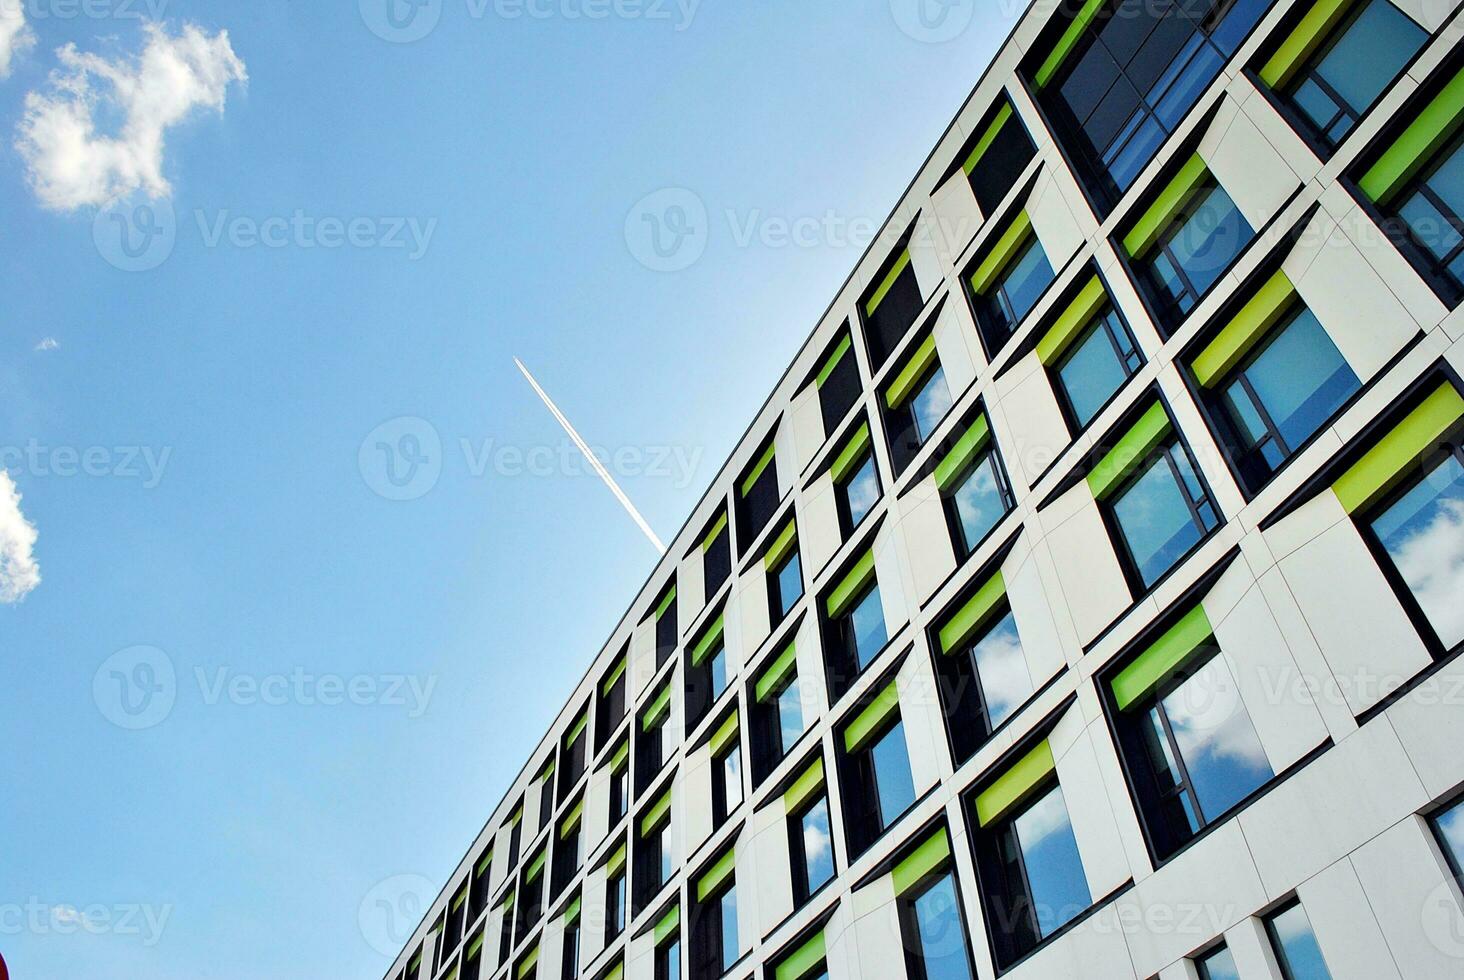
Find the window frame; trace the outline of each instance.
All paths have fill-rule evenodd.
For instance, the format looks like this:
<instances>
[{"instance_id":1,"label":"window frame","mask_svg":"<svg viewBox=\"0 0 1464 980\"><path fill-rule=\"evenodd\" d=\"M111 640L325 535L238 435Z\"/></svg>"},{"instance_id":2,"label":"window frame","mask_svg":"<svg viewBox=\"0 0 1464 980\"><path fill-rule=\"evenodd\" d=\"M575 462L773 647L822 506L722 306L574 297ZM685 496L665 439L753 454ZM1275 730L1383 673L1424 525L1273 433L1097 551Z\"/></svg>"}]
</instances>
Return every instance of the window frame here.
<instances>
[{"instance_id":1,"label":"window frame","mask_svg":"<svg viewBox=\"0 0 1464 980\"><path fill-rule=\"evenodd\" d=\"M864 450L857 465L852 466L847 479L834 482L836 507L842 536L846 541L854 535L876 512L887 491L880 473L880 468L872 444ZM868 509L856 522L853 517L849 494L849 488L862 473L867 465L878 492Z\"/></svg>"},{"instance_id":2,"label":"window frame","mask_svg":"<svg viewBox=\"0 0 1464 980\"><path fill-rule=\"evenodd\" d=\"M1112 492L1096 503L1134 598L1140 598L1153 592L1227 524L1227 520L1214 495L1187 442L1176 428L1132 466ZM1201 533L1196 542L1150 583L1145 583L1141 569L1117 515L1117 504L1136 484L1162 453L1171 475L1179 489L1192 523ZM1181 453L1193 472L1203 498L1197 501L1192 498L1174 457L1175 452ZM1215 513L1215 525L1205 529L1199 510L1207 502Z\"/></svg>"},{"instance_id":3,"label":"window frame","mask_svg":"<svg viewBox=\"0 0 1464 980\"><path fill-rule=\"evenodd\" d=\"M788 836L792 890L795 910L803 908L839 877L836 835L834 824L832 802L826 784L800 805L795 811L786 814L785 824ZM822 803L828 822L831 874L815 888L809 878L809 860L805 842L803 821Z\"/></svg>"},{"instance_id":4,"label":"window frame","mask_svg":"<svg viewBox=\"0 0 1464 980\"><path fill-rule=\"evenodd\" d=\"M903 955L908 980L928 980L929 975L921 939L921 930L916 903L939 884L949 878L955 898L953 910L963 940L962 945L966 962L967 980L975 980L978 976L970 939L970 930L966 918L961 884L954 863L949 863L937 872L930 874L916 886L896 897L896 908L903 948Z\"/></svg>"},{"instance_id":5,"label":"window frame","mask_svg":"<svg viewBox=\"0 0 1464 980\"><path fill-rule=\"evenodd\" d=\"M978 294L971 284L969 270L963 277L977 329L977 333L988 361L994 361L1010 342L1028 316L1037 308L1056 282L1058 270L1054 268L1043 244L1034 227L1028 234L1025 242L1017 247L994 278L986 292ZM1018 316L1009 295L1008 285L1013 272L1031 253L1033 249L1038 250L1049 271L1049 278L1030 306ZM994 312L1006 319L1005 325L998 324L993 319Z\"/></svg>"},{"instance_id":6,"label":"window frame","mask_svg":"<svg viewBox=\"0 0 1464 980\"><path fill-rule=\"evenodd\" d=\"M864 741L857 750L851 752L841 744L836 749L842 779L846 844L852 861L857 860L919 803L921 797L914 785L914 774L902 710L897 706ZM903 810L894 814L886 814L880 790L880 774L875 762L874 750L898 730L912 787L911 800ZM857 816L850 813L851 805L864 807ZM856 802L853 798L856 794L864 798ZM883 691L882 685L876 685L876 690Z\"/></svg>"},{"instance_id":7,"label":"window frame","mask_svg":"<svg viewBox=\"0 0 1464 980\"><path fill-rule=\"evenodd\" d=\"M1362 195L1362 199L1382 217L1382 223L1390 238L1413 267L1451 310L1464 300L1464 277L1458 276L1448 269L1449 262L1464 252L1464 217L1454 212L1427 182L1444 164L1464 152L1464 128L1433 154L1419 172L1403 183L1385 206L1379 207ZM1444 217L1460 236L1460 240L1443 259L1436 258L1431 250L1402 216L1399 204L1411 198L1416 194L1422 194Z\"/></svg>"},{"instance_id":8,"label":"window frame","mask_svg":"<svg viewBox=\"0 0 1464 980\"><path fill-rule=\"evenodd\" d=\"M941 501L951 542L958 564L963 563L978 551L1016 508L1016 498L995 438L990 438L985 446L974 455L959 477L941 492ZM1003 512L979 540L968 543L957 499L961 491L976 472L989 462L997 492L1003 506Z\"/></svg>"},{"instance_id":9,"label":"window frame","mask_svg":"<svg viewBox=\"0 0 1464 980\"><path fill-rule=\"evenodd\" d=\"M1460 888L1464 890L1464 853L1455 853L1444 836L1440 822L1441 817L1458 809L1464 812L1464 793L1460 793L1447 800L1433 809L1426 817L1430 832L1453 878Z\"/></svg>"},{"instance_id":10,"label":"window frame","mask_svg":"<svg viewBox=\"0 0 1464 980\"><path fill-rule=\"evenodd\" d=\"M766 570L766 576L769 605L770 627L774 629L788 619L796 610L798 604L808 592L802 566L801 552L796 541L787 554L772 568ZM798 562L799 595L790 601L784 600L781 577L793 562Z\"/></svg>"},{"instance_id":11,"label":"window frame","mask_svg":"<svg viewBox=\"0 0 1464 980\"><path fill-rule=\"evenodd\" d=\"M740 738L735 736L724 750L712 756L713 775L711 800L714 826L725 823L736 810L746 801L747 793L744 763L742 757ZM737 757L739 792L739 799L732 801L727 793L727 762L733 755Z\"/></svg>"},{"instance_id":12,"label":"window frame","mask_svg":"<svg viewBox=\"0 0 1464 980\"><path fill-rule=\"evenodd\" d=\"M1020 638L1020 628L1008 596L1003 595L992 607L981 626L969 637L949 652L942 652L938 639L932 642L932 655L937 658L935 672L939 690L942 718L953 757L959 766L976 754L1021 713L1023 707L1042 689L1029 675L1033 690L999 723L993 723L984 684L974 657L975 648L987 638L1010 616ZM967 745L967 736L962 732L973 718L967 717L968 712L979 722L981 731ZM963 686L960 702L951 701L954 692L948 690L947 681ZM974 692L975 702L967 706L966 699L968 690ZM1022 656L1027 656L1023 646Z\"/></svg>"},{"instance_id":13,"label":"window frame","mask_svg":"<svg viewBox=\"0 0 1464 980\"><path fill-rule=\"evenodd\" d=\"M1293 910L1300 909L1307 922L1313 940L1323 961L1323 966L1330 978L1330 967L1327 963L1309 916L1299 897L1294 896L1269 912L1261 919L1272 956L1284 980L1297 980L1294 969L1289 960L1284 944L1276 927L1276 919Z\"/></svg>"},{"instance_id":14,"label":"window frame","mask_svg":"<svg viewBox=\"0 0 1464 980\"><path fill-rule=\"evenodd\" d=\"M1084 431L1120 396L1127 385L1147 364L1147 359L1135 339L1126 319L1111 302L1105 302L1058 359L1046 368L1050 382L1070 433L1075 435ZM1062 373L1093 336L1100 331L1105 335L1125 376L1123 380L1092 413L1087 421L1080 420ZM1127 340L1131 350L1131 356L1123 353L1118 335ZM1138 361L1133 366L1129 364L1130 356Z\"/></svg>"},{"instance_id":15,"label":"window frame","mask_svg":"<svg viewBox=\"0 0 1464 980\"><path fill-rule=\"evenodd\" d=\"M1189 317L1224 281L1225 275L1236 266L1258 239L1258 234L1232 197L1213 172L1207 169L1204 178L1195 186L1184 205L1155 240L1153 245L1138 258L1133 258L1122 248L1118 249L1120 254L1134 269L1138 283L1153 314L1154 323L1166 339L1177 333ZM1234 214L1248 232L1228 263L1206 289L1200 290L1188 270L1174 252L1173 243L1197 217L1203 204L1207 203L1215 190L1219 190L1229 200ZM1185 290L1179 297L1168 297L1166 288L1156 268L1156 256L1164 255ZM1185 297L1190 297L1189 309L1184 309L1182 304Z\"/></svg>"}]
</instances>

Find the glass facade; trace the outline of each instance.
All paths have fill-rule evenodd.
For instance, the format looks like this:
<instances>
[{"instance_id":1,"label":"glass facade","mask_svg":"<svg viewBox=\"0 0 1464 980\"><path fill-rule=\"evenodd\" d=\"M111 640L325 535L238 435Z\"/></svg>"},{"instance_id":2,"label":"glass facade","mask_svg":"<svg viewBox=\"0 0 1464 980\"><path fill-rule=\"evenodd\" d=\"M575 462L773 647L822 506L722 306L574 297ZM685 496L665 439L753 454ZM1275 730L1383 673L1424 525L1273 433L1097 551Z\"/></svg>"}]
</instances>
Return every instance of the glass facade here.
<instances>
[{"instance_id":1,"label":"glass facade","mask_svg":"<svg viewBox=\"0 0 1464 980\"><path fill-rule=\"evenodd\" d=\"M1451 454L1431 465L1421 478L1371 520L1371 528L1442 646L1449 650L1464 642L1464 602L1460 601L1460 569L1464 567L1464 462L1456 446Z\"/></svg>"},{"instance_id":2,"label":"glass facade","mask_svg":"<svg viewBox=\"0 0 1464 980\"><path fill-rule=\"evenodd\" d=\"M1057 386L1062 395L1072 423L1079 429L1086 426L1143 364L1143 359L1126 327L1116 312L1111 308L1097 318L1063 356L1055 368Z\"/></svg>"},{"instance_id":3,"label":"glass facade","mask_svg":"<svg viewBox=\"0 0 1464 980\"><path fill-rule=\"evenodd\" d=\"M1270 916L1266 921L1267 931L1278 963L1286 980L1333 980L1304 908L1297 902Z\"/></svg>"},{"instance_id":4,"label":"glass facade","mask_svg":"<svg viewBox=\"0 0 1464 980\"><path fill-rule=\"evenodd\" d=\"M1224 189L1213 183L1200 191L1181 213L1180 217L1161 235L1152 253L1141 264L1147 273L1150 289L1157 302L1160 324L1173 330L1229 268L1254 237L1254 232Z\"/></svg>"},{"instance_id":5,"label":"glass facade","mask_svg":"<svg viewBox=\"0 0 1464 980\"><path fill-rule=\"evenodd\" d=\"M1176 444L1169 444L1144 466L1112 503L1114 519L1134 571L1145 588L1152 586L1194 548L1218 523L1217 515L1186 452Z\"/></svg>"}]
</instances>

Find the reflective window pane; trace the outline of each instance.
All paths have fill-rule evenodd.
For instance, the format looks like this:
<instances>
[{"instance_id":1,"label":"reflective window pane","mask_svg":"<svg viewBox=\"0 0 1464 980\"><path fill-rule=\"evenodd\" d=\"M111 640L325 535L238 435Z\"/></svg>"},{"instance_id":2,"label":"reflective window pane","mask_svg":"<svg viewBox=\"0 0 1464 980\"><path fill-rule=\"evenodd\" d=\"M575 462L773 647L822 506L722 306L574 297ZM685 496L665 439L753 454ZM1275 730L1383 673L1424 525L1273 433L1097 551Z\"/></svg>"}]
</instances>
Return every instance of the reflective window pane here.
<instances>
[{"instance_id":1,"label":"reflective window pane","mask_svg":"<svg viewBox=\"0 0 1464 980\"><path fill-rule=\"evenodd\" d=\"M800 554L795 550L779 569L776 576L778 593L782 615L786 616L803 595L803 584Z\"/></svg>"},{"instance_id":2,"label":"reflective window pane","mask_svg":"<svg viewBox=\"0 0 1464 980\"><path fill-rule=\"evenodd\" d=\"M879 590L877 586L862 598L850 614L850 624L855 644L855 653L858 666L862 670L887 643L887 635Z\"/></svg>"},{"instance_id":3,"label":"reflective window pane","mask_svg":"<svg viewBox=\"0 0 1464 980\"><path fill-rule=\"evenodd\" d=\"M725 648L720 646L710 656L708 664L708 672L711 682L713 697L719 696L725 689L727 682Z\"/></svg>"},{"instance_id":4,"label":"reflective window pane","mask_svg":"<svg viewBox=\"0 0 1464 980\"><path fill-rule=\"evenodd\" d=\"M1013 614L1009 610L973 647L971 653L978 677L990 727L995 729L1032 694L1033 686Z\"/></svg>"},{"instance_id":5,"label":"reflective window pane","mask_svg":"<svg viewBox=\"0 0 1464 980\"><path fill-rule=\"evenodd\" d=\"M950 874L946 874L923 892L913 903L914 917L918 933L918 947L915 951L923 964L926 980L970 980L971 975L965 932L953 879Z\"/></svg>"},{"instance_id":6,"label":"reflective window pane","mask_svg":"<svg viewBox=\"0 0 1464 980\"><path fill-rule=\"evenodd\" d=\"M1254 233L1225 190L1217 185L1209 190L1191 210L1190 215L1165 238L1165 248L1187 276L1196 294L1202 294L1215 283L1253 237Z\"/></svg>"},{"instance_id":7,"label":"reflective window pane","mask_svg":"<svg viewBox=\"0 0 1464 980\"><path fill-rule=\"evenodd\" d=\"M864 461L856 472L844 485L845 496L847 501L851 527L859 525L879 500L881 492L874 456L870 454Z\"/></svg>"},{"instance_id":8,"label":"reflective window pane","mask_svg":"<svg viewBox=\"0 0 1464 980\"><path fill-rule=\"evenodd\" d=\"M1023 253L1012 262L1005 274L1001 287L1010 305L1012 324L1018 322L1030 311L1054 277L1054 272L1040 243L1034 238Z\"/></svg>"},{"instance_id":9,"label":"reflective window pane","mask_svg":"<svg viewBox=\"0 0 1464 980\"><path fill-rule=\"evenodd\" d=\"M1201 980L1240 980L1239 974L1235 966L1233 958L1228 948L1223 947L1198 960L1196 964Z\"/></svg>"},{"instance_id":10,"label":"reflective window pane","mask_svg":"<svg viewBox=\"0 0 1464 980\"><path fill-rule=\"evenodd\" d=\"M1184 491L1176 480L1167 455L1160 454L1146 466L1134 483L1117 498L1113 506L1115 516L1139 575L1146 586L1151 585L1173 566L1200 540L1202 533L1191 514Z\"/></svg>"},{"instance_id":11,"label":"reflective window pane","mask_svg":"<svg viewBox=\"0 0 1464 980\"><path fill-rule=\"evenodd\" d=\"M790 750L803 733L805 726L800 682L797 676L777 695L777 702L781 750L780 755Z\"/></svg>"},{"instance_id":12,"label":"reflective window pane","mask_svg":"<svg viewBox=\"0 0 1464 980\"><path fill-rule=\"evenodd\" d=\"M743 785L740 761L740 748L733 748L722 760L722 773L726 804L726 808L729 813L741 804L743 797Z\"/></svg>"},{"instance_id":13,"label":"reflective window pane","mask_svg":"<svg viewBox=\"0 0 1464 980\"><path fill-rule=\"evenodd\" d=\"M1330 974L1306 913L1301 904L1297 903L1274 915L1266 922L1278 961L1282 966L1288 980L1332 980Z\"/></svg>"},{"instance_id":14,"label":"reflective window pane","mask_svg":"<svg viewBox=\"0 0 1464 980\"><path fill-rule=\"evenodd\" d=\"M724 972L732 967L740 956L736 902L736 889L732 886L724 892L719 902L722 940L721 965Z\"/></svg>"},{"instance_id":15,"label":"reflective window pane","mask_svg":"<svg viewBox=\"0 0 1464 980\"><path fill-rule=\"evenodd\" d=\"M878 787L878 794L881 815L886 826L915 802L915 794L907 747L902 723L897 723L869 749Z\"/></svg>"},{"instance_id":16,"label":"reflective window pane","mask_svg":"<svg viewBox=\"0 0 1464 980\"><path fill-rule=\"evenodd\" d=\"M1014 820L1013 829L1021 853L1040 936L1046 937L1089 907L1092 901L1061 787L1055 787Z\"/></svg>"},{"instance_id":17,"label":"reflective window pane","mask_svg":"<svg viewBox=\"0 0 1464 980\"><path fill-rule=\"evenodd\" d=\"M1274 775L1224 655L1217 655L1160 702L1204 817L1212 822L1236 805Z\"/></svg>"},{"instance_id":18,"label":"reflective window pane","mask_svg":"<svg viewBox=\"0 0 1464 980\"><path fill-rule=\"evenodd\" d=\"M806 878L810 894L815 892L834 876L834 862L827 796L823 797L800 817L801 835Z\"/></svg>"},{"instance_id":19,"label":"reflective window pane","mask_svg":"<svg viewBox=\"0 0 1464 980\"><path fill-rule=\"evenodd\" d=\"M1119 356L1107 326L1100 320L1091 328L1086 336L1076 343L1058 369L1058 377L1078 425L1085 426L1119 389L1128 377L1128 369Z\"/></svg>"},{"instance_id":20,"label":"reflective window pane","mask_svg":"<svg viewBox=\"0 0 1464 980\"><path fill-rule=\"evenodd\" d=\"M977 546L1006 513L1006 506L997 477L995 456L988 452L971 470L954 495L954 505L959 521L964 548L968 553Z\"/></svg>"},{"instance_id":21,"label":"reflective window pane","mask_svg":"<svg viewBox=\"0 0 1464 980\"><path fill-rule=\"evenodd\" d=\"M922 443L926 441L952 406L952 397L942 368L937 367L917 393L913 396L911 406L915 421L917 438Z\"/></svg>"},{"instance_id":22,"label":"reflective window pane","mask_svg":"<svg viewBox=\"0 0 1464 980\"><path fill-rule=\"evenodd\" d=\"M1464 466L1452 455L1432 467L1423 479L1373 521L1371 526L1444 647L1451 648L1464 641L1464 553Z\"/></svg>"},{"instance_id":23,"label":"reflective window pane","mask_svg":"<svg viewBox=\"0 0 1464 980\"><path fill-rule=\"evenodd\" d=\"M1315 72L1347 105L1355 116L1366 110L1396 76L1427 38L1427 33L1388 0L1371 0L1318 63ZM1342 134L1333 132L1334 143Z\"/></svg>"}]
</instances>

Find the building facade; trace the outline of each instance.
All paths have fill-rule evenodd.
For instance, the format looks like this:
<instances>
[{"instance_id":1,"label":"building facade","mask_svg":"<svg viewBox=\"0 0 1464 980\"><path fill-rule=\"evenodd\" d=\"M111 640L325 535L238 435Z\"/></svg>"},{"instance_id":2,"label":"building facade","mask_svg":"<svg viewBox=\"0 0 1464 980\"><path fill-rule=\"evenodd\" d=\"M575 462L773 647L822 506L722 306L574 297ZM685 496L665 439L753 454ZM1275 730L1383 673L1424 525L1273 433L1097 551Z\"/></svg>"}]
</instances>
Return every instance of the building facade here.
<instances>
[{"instance_id":1,"label":"building facade","mask_svg":"<svg viewBox=\"0 0 1464 980\"><path fill-rule=\"evenodd\" d=\"M1455 0L1037 0L1015 29L563 710L389 972L386 980L929 980L1097 978L1104 980L1431 980L1464 976L1464 661L1464 53Z\"/></svg>"}]
</instances>

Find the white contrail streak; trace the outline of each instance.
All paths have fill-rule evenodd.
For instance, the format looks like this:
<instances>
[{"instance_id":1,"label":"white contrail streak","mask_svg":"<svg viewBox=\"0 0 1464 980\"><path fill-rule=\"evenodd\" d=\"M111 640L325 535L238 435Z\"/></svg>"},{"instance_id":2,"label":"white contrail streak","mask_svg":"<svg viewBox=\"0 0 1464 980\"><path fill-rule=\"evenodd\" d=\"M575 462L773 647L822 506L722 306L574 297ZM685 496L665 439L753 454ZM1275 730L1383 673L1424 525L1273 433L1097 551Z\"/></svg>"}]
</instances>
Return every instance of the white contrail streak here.
<instances>
[{"instance_id":1,"label":"white contrail streak","mask_svg":"<svg viewBox=\"0 0 1464 980\"><path fill-rule=\"evenodd\" d=\"M559 423L601 479L661 555L665 555L667 549L610 474L572 425L522 362L515 356L514 362L544 404Z\"/></svg>"}]
</instances>

